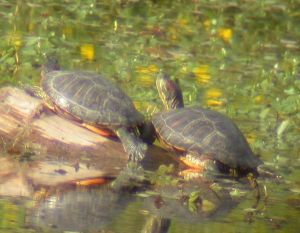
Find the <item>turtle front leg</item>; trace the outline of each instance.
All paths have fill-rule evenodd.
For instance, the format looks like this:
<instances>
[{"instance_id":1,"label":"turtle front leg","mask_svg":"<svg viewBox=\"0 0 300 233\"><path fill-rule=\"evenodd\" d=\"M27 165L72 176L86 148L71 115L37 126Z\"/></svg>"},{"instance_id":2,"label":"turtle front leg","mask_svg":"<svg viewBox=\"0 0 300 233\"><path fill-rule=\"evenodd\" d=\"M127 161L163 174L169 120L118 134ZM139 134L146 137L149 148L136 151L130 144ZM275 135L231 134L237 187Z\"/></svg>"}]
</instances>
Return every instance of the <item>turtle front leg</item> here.
<instances>
[{"instance_id":1,"label":"turtle front leg","mask_svg":"<svg viewBox=\"0 0 300 233\"><path fill-rule=\"evenodd\" d=\"M121 141L125 151L129 157L129 161L127 165L112 183L111 185L112 189L117 191L126 190L132 190L138 187L144 183L145 176L143 168L139 164L141 160L145 157L148 146L144 143L136 136L125 128L119 128L115 130L115 134L119 137L120 141Z\"/></svg>"},{"instance_id":2,"label":"turtle front leg","mask_svg":"<svg viewBox=\"0 0 300 233\"><path fill-rule=\"evenodd\" d=\"M119 128L115 130L116 135L117 135L122 143L123 146L125 151L128 155L129 157L129 161L131 161L135 163L138 163L146 156L146 152L148 148L148 146L144 143L137 137L133 134L129 132L126 128Z\"/></svg>"}]
</instances>

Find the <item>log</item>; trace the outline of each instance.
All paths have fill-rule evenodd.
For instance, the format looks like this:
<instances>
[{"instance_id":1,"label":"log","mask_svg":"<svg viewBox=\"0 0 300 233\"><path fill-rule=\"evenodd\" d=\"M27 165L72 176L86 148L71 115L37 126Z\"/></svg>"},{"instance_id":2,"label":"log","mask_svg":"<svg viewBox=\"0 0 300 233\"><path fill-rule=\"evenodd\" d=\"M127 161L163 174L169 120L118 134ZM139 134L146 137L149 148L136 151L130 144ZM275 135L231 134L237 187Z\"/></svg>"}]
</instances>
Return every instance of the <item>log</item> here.
<instances>
[{"instance_id":1,"label":"log","mask_svg":"<svg viewBox=\"0 0 300 233\"><path fill-rule=\"evenodd\" d=\"M113 160L114 167L123 167L127 160L127 156L124 152L120 143L98 135L72 122L49 111L44 111L39 115L43 105L42 100L32 97L22 90L15 88L7 87L0 90L0 133L2 140L2 148L18 151L22 151L25 147L34 149L34 153L45 153L59 156L62 155L74 155L78 156L89 155L95 155L98 157ZM111 165L108 169L111 170Z\"/></svg>"},{"instance_id":2,"label":"log","mask_svg":"<svg viewBox=\"0 0 300 233\"><path fill-rule=\"evenodd\" d=\"M4 189L1 185L7 183L4 177L9 177L13 180L24 180L33 185L45 185L52 186L68 182L99 177L116 177L120 171L127 163L128 157L118 139L106 138L84 128L74 122L56 114L49 110L45 110L42 100L32 96L20 89L12 87L5 87L0 89L0 154L16 155L13 160L11 156L0 157L3 161L0 161L0 196ZM150 156L145 161L145 166L153 169L163 163L175 163L166 156L167 152L155 146L150 146L149 151ZM22 187L23 193L31 193L26 188Z\"/></svg>"}]
</instances>

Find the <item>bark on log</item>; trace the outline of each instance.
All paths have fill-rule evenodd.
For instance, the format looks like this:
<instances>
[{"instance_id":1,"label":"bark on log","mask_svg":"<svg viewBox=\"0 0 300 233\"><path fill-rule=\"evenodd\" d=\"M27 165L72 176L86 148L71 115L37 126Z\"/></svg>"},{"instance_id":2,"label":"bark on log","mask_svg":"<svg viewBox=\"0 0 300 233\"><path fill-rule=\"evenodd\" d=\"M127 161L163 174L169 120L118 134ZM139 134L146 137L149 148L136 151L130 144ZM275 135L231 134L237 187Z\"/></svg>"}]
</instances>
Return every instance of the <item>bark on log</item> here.
<instances>
[{"instance_id":1,"label":"bark on log","mask_svg":"<svg viewBox=\"0 0 300 233\"><path fill-rule=\"evenodd\" d=\"M55 185L71 181L97 177L115 177L119 172L127 163L128 157L121 144L117 139L110 139L103 137L88 130L67 119L57 115L50 111L44 111L40 112L43 107L42 100L31 96L21 89L10 87L5 87L0 89L0 159L2 159L0 167L0 194L5 188L1 188L1 184L6 183L3 178L9 176L9 174L18 174L17 177L25 177L31 184L38 185ZM151 147L149 150L151 157L146 159L146 167L157 166L162 163L172 163L168 157L165 151L157 147ZM11 156L2 158L1 154L17 154L16 159L12 160ZM2 164L6 164L5 170ZM12 179L16 179L14 175Z\"/></svg>"}]
</instances>

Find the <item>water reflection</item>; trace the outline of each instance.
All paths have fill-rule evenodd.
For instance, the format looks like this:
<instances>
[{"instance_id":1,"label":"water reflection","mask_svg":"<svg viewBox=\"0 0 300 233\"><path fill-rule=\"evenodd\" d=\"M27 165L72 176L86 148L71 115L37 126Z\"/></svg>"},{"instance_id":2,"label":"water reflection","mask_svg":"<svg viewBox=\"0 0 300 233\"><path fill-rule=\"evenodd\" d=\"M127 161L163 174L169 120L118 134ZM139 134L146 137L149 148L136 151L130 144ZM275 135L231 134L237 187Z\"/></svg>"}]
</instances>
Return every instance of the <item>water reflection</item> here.
<instances>
[{"instance_id":1,"label":"water reflection","mask_svg":"<svg viewBox=\"0 0 300 233\"><path fill-rule=\"evenodd\" d=\"M265 1L243 1L241 5L238 1L140 1L136 0L108 1L49 1L42 0L30 1L13 1L2 0L0 4L1 25L0 58L0 85L23 83L39 83L39 75L40 55L53 49L58 51L66 67L97 71L112 77L118 76L120 82L142 111L152 114L159 105L156 94L150 86L152 81L149 77L140 77L139 67L147 67L151 72L151 67L163 68L175 77L183 75L182 82L186 87L185 97L189 104L199 104L215 108L234 119L239 124L249 140L255 152L260 153L264 161L282 175L285 182L278 184L271 181L264 181L269 191L269 200L267 208L263 213L254 214L250 221L244 221L245 210L253 204L247 198L230 213L222 217L221 221L206 221L195 231L195 224L183 223L171 232L242 232L267 232L299 232L299 224L300 163L299 156L299 1L294 0L286 1L273 0ZM8 211L14 208L2 208L0 202L0 231L7 232L24 232L16 227L9 231L5 224L13 222L2 217L8 213L7 219L15 218L18 213ZM217 88L223 94L219 97L212 97L204 91ZM138 213L137 200L127 204L134 207L125 213ZM116 232L140 232L137 220L134 231L113 231ZM17 183L10 179L6 184L12 187ZM159 225L160 220L153 214L156 223L149 225ZM26 207L20 205L13 210L19 210ZM116 217L121 228L125 226ZM282 219L280 225L274 219ZM52 206L62 201L57 199ZM1 173L7 169L2 166ZM10 202L4 198L5 205Z\"/></svg>"},{"instance_id":2,"label":"water reflection","mask_svg":"<svg viewBox=\"0 0 300 233\"><path fill-rule=\"evenodd\" d=\"M158 194L144 199L144 208L150 214L166 219L175 219L184 222L194 223L212 219L228 212L238 203L232 199L228 191L224 189L214 190L206 183L199 183L195 184L191 183L187 183L180 187L166 186L156 190Z\"/></svg>"},{"instance_id":3,"label":"water reflection","mask_svg":"<svg viewBox=\"0 0 300 233\"><path fill-rule=\"evenodd\" d=\"M51 230L60 232L63 231L88 231L104 229L117 215L121 213L128 203L132 198L128 195L114 193L105 187L98 189L83 189L71 190L61 193L59 196L55 195L50 196L44 201L39 201L32 209L28 210L26 218L26 224L31 227L44 231Z\"/></svg>"},{"instance_id":4,"label":"water reflection","mask_svg":"<svg viewBox=\"0 0 300 233\"><path fill-rule=\"evenodd\" d=\"M114 222L118 222L119 219L126 218L126 224L135 226L135 232L152 233L166 233L173 221L196 223L208 220L229 212L236 204L232 199L227 191L214 191L206 184L185 184L185 186L180 188L172 186L158 188L154 191L149 190L148 195L141 195L137 198L128 193L111 191L107 185L99 188L79 188L62 192L56 192L44 199L37 200L32 207L27 210L26 217L26 223L27 227L32 228L39 232L62 232L66 231L83 232L98 232L102 230L112 230L114 233ZM143 217L142 224L136 224L137 218L142 213ZM197 199L191 201L191 193L197 192ZM131 209L131 214L127 214L126 208L132 205L135 207ZM136 205L132 203L142 203L142 205Z\"/></svg>"}]
</instances>

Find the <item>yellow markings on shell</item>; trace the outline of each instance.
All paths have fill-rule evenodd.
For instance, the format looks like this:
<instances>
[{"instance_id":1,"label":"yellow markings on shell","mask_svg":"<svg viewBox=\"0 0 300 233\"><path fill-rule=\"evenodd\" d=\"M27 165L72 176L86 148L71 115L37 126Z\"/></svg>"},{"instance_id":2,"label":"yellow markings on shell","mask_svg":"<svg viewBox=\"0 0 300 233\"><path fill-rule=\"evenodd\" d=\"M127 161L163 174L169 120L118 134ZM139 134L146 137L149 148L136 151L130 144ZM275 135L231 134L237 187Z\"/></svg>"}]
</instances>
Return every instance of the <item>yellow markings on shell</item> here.
<instances>
[{"instance_id":1,"label":"yellow markings on shell","mask_svg":"<svg viewBox=\"0 0 300 233\"><path fill-rule=\"evenodd\" d=\"M218 35L222 40L226 42L230 42L230 41L232 38L233 34L233 30L230 28L220 28L218 31Z\"/></svg>"},{"instance_id":2,"label":"yellow markings on shell","mask_svg":"<svg viewBox=\"0 0 300 233\"><path fill-rule=\"evenodd\" d=\"M95 55L94 46L93 44L84 44L80 46L80 51L81 57L89 61L92 61L93 60Z\"/></svg>"}]
</instances>

